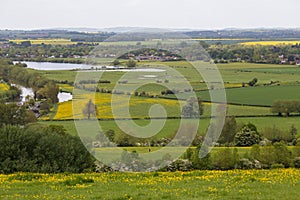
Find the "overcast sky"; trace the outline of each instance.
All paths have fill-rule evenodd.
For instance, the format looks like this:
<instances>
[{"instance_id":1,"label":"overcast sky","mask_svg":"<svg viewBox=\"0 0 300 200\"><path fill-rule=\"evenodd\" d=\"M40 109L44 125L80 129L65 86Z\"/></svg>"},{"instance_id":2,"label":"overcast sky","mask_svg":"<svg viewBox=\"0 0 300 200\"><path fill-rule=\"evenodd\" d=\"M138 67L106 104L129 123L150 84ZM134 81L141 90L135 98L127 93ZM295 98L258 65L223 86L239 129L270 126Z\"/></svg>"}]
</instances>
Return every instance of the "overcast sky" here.
<instances>
[{"instance_id":1,"label":"overcast sky","mask_svg":"<svg viewBox=\"0 0 300 200\"><path fill-rule=\"evenodd\" d=\"M287 0L283 1L271 0L106 0L4 0L0 0L0 29L33 29L48 28L71 27L105 28L110 27L146 27L169 28L221 29L225 28L286 27L300 27L300 18L299 14L300 0Z\"/></svg>"}]
</instances>

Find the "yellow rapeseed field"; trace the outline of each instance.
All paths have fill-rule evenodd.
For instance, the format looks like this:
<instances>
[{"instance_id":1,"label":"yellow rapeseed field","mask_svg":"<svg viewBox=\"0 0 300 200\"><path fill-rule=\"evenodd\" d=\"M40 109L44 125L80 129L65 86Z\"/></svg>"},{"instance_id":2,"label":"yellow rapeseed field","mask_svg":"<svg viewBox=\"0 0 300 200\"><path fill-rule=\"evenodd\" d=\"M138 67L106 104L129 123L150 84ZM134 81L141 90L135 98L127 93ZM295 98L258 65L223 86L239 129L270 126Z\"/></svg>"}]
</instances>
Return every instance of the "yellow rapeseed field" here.
<instances>
[{"instance_id":1,"label":"yellow rapeseed field","mask_svg":"<svg viewBox=\"0 0 300 200\"><path fill-rule=\"evenodd\" d=\"M56 39L29 39L31 40L20 39L10 40L10 42L13 42L19 44L22 42L26 41L30 41L32 45L33 44L43 44L60 45L64 45L77 44L77 42L73 42L69 39L58 38Z\"/></svg>"},{"instance_id":2,"label":"yellow rapeseed field","mask_svg":"<svg viewBox=\"0 0 300 200\"><path fill-rule=\"evenodd\" d=\"M8 85L5 83L0 83L0 91L5 91L9 90L9 85Z\"/></svg>"},{"instance_id":3,"label":"yellow rapeseed field","mask_svg":"<svg viewBox=\"0 0 300 200\"><path fill-rule=\"evenodd\" d=\"M128 117L124 115L117 116L113 115L111 106L111 102L114 101L114 109L122 109L128 107L132 112L130 117L135 118L148 117L148 111L151 105L157 104L161 105L167 109L170 113L175 115L176 111L179 107L179 102L174 100L160 99L151 98L131 97L128 106L125 100L127 96L121 95L114 95L112 100L112 94L99 93L94 94L81 94L73 97L73 102L71 101L60 103L58 105L57 113L53 119L56 120L79 119L87 118L83 115L82 111L89 100L91 99L97 108L97 118L105 119L114 118L124 118Z\"/></svg>"},{"instance_id":4,"label":"yellow rapeseed field","mask_svg":"<svg viewBox=\"0 0 300 200\"><path fill-rule=\"evenodd\" d=\"M267 46L274 46L287 45L291 45L300 44L300 40L298 41L262 41L246 42L240 43L238 44L249 46L254 46L258 45Z\"/></svg>"}]
</instances>

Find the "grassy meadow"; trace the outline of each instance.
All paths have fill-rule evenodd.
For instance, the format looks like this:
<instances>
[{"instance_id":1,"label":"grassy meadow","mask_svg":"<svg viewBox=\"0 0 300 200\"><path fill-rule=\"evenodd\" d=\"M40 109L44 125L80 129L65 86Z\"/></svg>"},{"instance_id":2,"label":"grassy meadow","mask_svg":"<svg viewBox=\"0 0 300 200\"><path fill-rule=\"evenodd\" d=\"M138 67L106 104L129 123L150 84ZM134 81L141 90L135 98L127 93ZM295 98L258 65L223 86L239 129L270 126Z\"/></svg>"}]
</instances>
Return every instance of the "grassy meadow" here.
<instances>
[{"instance_id":1,"label":"grassy meadow","mask_svg":"<svg viewBox=\"0 0 300 200\"><path fill-rule=\"evenodd\" d=\"M298 131L300 128L299 117L295 116L296 117L279 117L273 116L275 117L237 117L236 119L237 123L241 124L254 123L257 127L259 132L263 131L266 128L275 126L280 129L284 131L290 130L291 126L294 125ZM167 119L165 125L161 131L157 135L158 138L172 136L177 133L178 127L180 123L180 119ZM39 121L38 124L45 125L63 125L68 132L73 135L77 135L77 131L73 119L68 121ZM114 120L100 120L99 123L103 131L107 131L111 129L115 130L115 133L122 132ZM211 121L207 118L202 118L199 122L198 132L203 135L206 134L207 129ZM151 120L140 119L142 120L132 120L136 123L141 126L145 126L149 124ZM95 134L91 133L91 135L88 133L93 131L89 130L89 126L87 123L86 128L86 134L94 139Z\"/></svg>"},{"instance_id":2,"label":"grassy meadow","mask_svg":"<svg viewBox=\"0 0 300 200\"><path fill-rule=\"evenodd\" d=\"M300 89L300 85L282 85L278 86L277 85L273 86L263 86L251 87L231 89L226 89L227 102L232 103L250 105L267 106L271 106L272 104L275 100L293 100L300 99L300 93L298 92ZM204 91L202 92L198 92L197 95L201 97L203 100L210 101L210 97L208 91Z\"/></svg>"},{"instance_id":3,"label":"grassy meadow","mask_svg":"<svg viewBox=\"0 0 300 200\"><path fill-rule=\"evenodd\" d=\"M241 199L287 199L294 200L298 199L298 191L300 188L300 170L292 169L279 169L277 170L241 170L219 171L166 172L138 173L96 173L74 174L38 174L20 173L8 175L0 175L0 199L7 199L100 199L115 200L138 199L147 199L151 200L160 199Z\"/></svg>"}]
</instances>

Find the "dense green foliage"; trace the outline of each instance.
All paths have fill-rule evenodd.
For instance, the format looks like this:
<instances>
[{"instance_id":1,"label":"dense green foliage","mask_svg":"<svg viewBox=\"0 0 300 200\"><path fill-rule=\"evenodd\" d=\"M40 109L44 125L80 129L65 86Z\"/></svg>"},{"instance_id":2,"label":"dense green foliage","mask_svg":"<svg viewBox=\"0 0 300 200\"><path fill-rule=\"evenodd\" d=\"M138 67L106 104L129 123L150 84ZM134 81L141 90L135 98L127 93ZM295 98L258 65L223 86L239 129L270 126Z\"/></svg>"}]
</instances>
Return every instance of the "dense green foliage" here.
<instances>
[{"instance_id":1,"label":"dense green foliage","mask_svg":"<svg viewBox=\"0 0 300 200\"><path fill-rule=\"evenodd\" d=\"M26 87L32 88L35 94L35 97L39 99L46 99L50 101L52 103L57 103L58 101L57 95L59 91L59 89L55 82L46 78L39 74L30 72L25 68L18 65L14 65L13 66L11 62L7 62L3 61L0 64L0 79L4 80L6 82L15 83L20 85Z\"/></svg>"},{"instance_id":2,"label":"dense green foliage","mask_svg":"<svg viewBox=\"0 0 300 200\"><path fill-rule=\"evenodd\" d=\"M27 111L25 106L20 106L16 104L12 103L7 104L3 103L0 103L0 117L1 115L0 122L0 127L6 124L15 125L24 125L28 123L36 121L35 120L35 116L32 116L32 113L29 111Z\"/></svg>"},{"instance_id":3,"label":"dense green foliage","mask_svg":"<svg viewBox=\"0 0 300 200\"><path fill-rule=\"evenodd\" d=\"M300 49L300 45L271 46L256 46L232 45L217 45L211 46L208 50L208 52L215 61L216 62L226 62L230 61L233 62L237 62L244 61L254 63L259 63L280 64L283 60L286 63L290 63L295 64L298 58L298 56Z\"/></svg>"},{"instance_id":4,"label":"dense green foliage","mask_svg":"<svg viewBox=\"0 0 300 200\"><path fill-rule=\"evenodd\" d=\"M255 126L251 124L247 124L235 135L234 140L236 146L251 146L255 144L257 144L261 141L261 137L257 130Z\"/></svg>"},{"instance_id":5,"label":"dense green foliage","mask_svg":"<svg viewBox=\"0 0 300 200\"><path fill-rule=\"evenodd\" d=\"M82 172L86 170L92 170L94 166L94 161L92 157L83 145L78 137L72 136L66 133L62 127L56 126L51 126L44 128L35 126L26 128L21 128L17 126L5 125L0 128L0 173L11 173L20 171L27 172L40 172L47 173L70 172Z\"/></svg>"},{"instance_id":6,"label":"dense green foliage","mask_svg":"<svg viewBox=\"0 0 300 200\"><path fill-rule=\"evenodd\" d=\"M1 100L5 102L18 102L20 100L21 90L14 86L11 86L10 85L9 90L5 91L1 91L0 96Z\"/></svg>"},{"instance_id":7,"label":"dense green foliage","mask_svg":"<svg viewBox=\"0 0 300 200\"><path fill-rule=\"evenodd\" d=\"M278 100L274 102L272 106L272 111L273 113L277 113L281 116L282 114L286 114L284 115L288 116L292 113L300 113L300 101L290 101L292 100L286 101L288 100L284 101Z\"/></svg>"}]
</instances>

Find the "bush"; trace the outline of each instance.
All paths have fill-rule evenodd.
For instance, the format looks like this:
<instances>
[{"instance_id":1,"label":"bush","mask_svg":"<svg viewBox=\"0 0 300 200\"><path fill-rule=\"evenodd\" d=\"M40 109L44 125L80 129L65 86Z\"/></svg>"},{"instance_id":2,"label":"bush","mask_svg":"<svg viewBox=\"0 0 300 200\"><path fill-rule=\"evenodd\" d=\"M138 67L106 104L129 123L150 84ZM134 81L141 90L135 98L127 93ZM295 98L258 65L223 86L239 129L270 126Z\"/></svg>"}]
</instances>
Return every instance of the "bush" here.
<instances>
[{"instance_id":1,"label":"bush","mask_svg":"<svg viewBox=\"0 0 300 200\"><path fill-rule=\"evenodd\" d=\"M181 159L179 159L175 161L170 164L166 167L166 171L172 172L179 171L189 171L193 169L192 164L189 160Z\"/></svg>"},{"instance_id":2,"label":"bush","mask_svg":"<svg viewBox=\"0 0 300 200\"><path fill-rule=\"evenodd\" d=\"M275 158L275 162L279 164L283 164L285 168L286 167L289 167L291 162L291 155L292 155L288 148L287 147L287 146L280 142L281 143L275 143L273 147L274 147Z\"/></svg>"},{"instance_id":3,"label":"bush","mask_svg":"<svg viewBox=\"0 0 300 200\"><path fill-rule=\"evenodd\" d=\"M184 159L185 158L192 162L193 169L202 170L212 169L211 158L211 156L209 152L205 157L201 158L199 158L199 148L195 149L189 148L186 152ZM207 148L206 150L208 150Z\"/></svg>"},{"instance_id":4,"label":"bush","mask_svg":"<svg viewBox=\"0 0 300 200\"><path fill-rule=\"evenodd\" d=\"M270 168L273 169L281 169L285 167L283 164L279 164L275 163L277 164L272 164Z\"/></svg>"},{"instance_id":5,"label":"bush","mask_svg":"<svg viewBox=\"0 0 300 200\"><path fill-rule=\"evenodd\" d=\"M245 158L241 158L239 162L240 162L239 165L241 169L253 169L254 167L253 161L252 163L249 159Z\"/></svg>"},{"instance_id":6,"label":"bush","mask_svg":"<svg viewBox=\"0 0 300 200\"><path fill-rule=\"evenodd\" d=\"M17 126L5 125L0 130L0 173L12 173L20 171L25 172L57 173L62 172L71 172L76 173L83 172L87 170L94 170L94 159L83 145L78 137L72 136L66 133L59 127L54 126L43 128L39 127L27 128L21 128Z\"/></svg>"},{"instance_id":7,"label":"bush","mask_svg":"<svg viewBox=\"0 0 300 200\"><path fill-rule=\"evenodd\" d=\"M214 154L213 153L212 160L212 164L215 169L227 170L237 168L238 166L239 159L237 154L237 150L232 151L230 148L226 147L221 149Z\"/></svg>"},{"instance_id":8,"label":"bush","mask_svg":"<svg viewBox=\"0 0 300 200\"><path fill-rule=\"evenodd\" d=\"M276 126L271 127L273 128L269 127L265 128L263 132L262 131L262 135L272 142L273 143L277 142L284 141L287 143L292 142L295 138L295 134L294 136L293 132L287 131L286 132L277 128Z\"/></svg>"},{"instance_id":9,"label":"bush","mask_svg":"<svg viewBox=\"0 0 300 200\"><path fill-rule=\"evenodd\" d=\"M287 146L282 143L276 143L272 146L267 146L261 147L257 145L254 145L251 150L251 155L252 159L260 161L263 167L265 168L269 168L274 164L281 164L285 167L289 167L291 163L292 154L291 153L287 147Z\"/></svg>"},{"instance_id":10,"label":"bush","mask_svg":"<svg viewBox=\"0 0 300 200\"><path fill-rule=\"evenodd\" d=\"M258 132L254 130L251 130L251 127L248 127L247 125L243 127L241 131L236 134L234 139L236 147L237 146L251 146L255 144L258 144L261 140L260 136Z\"/></svg>"},{"instance_id":11,"label":"bush","mask_svg":"<svg viewBox=\"0 0 300 200\"><path fill-rule=\"evenodd\" d=\"M251 86L252 88L252 86L256 86L254 85L259 81L257 80L259 79L255 78L248 83L250 87Z\"/></svg>"},{"instance_id":12,"label":"bush","mask_svg":"<svg viewBox=\"0 0 300 200\"><path fill-rule=\"evenodd\" d=\"M296 157L296 159L295 157L293 161L294 163L294 167L296 168L300 168L300 157Z\"/></svg>"}]
</instances>

